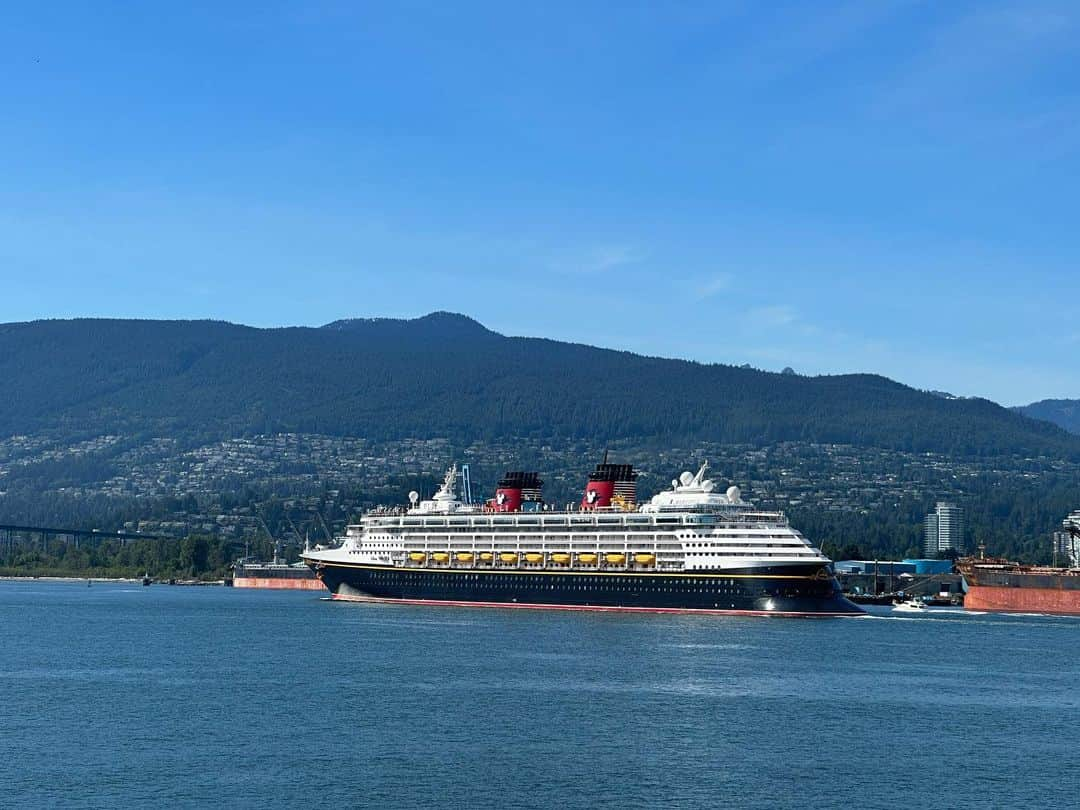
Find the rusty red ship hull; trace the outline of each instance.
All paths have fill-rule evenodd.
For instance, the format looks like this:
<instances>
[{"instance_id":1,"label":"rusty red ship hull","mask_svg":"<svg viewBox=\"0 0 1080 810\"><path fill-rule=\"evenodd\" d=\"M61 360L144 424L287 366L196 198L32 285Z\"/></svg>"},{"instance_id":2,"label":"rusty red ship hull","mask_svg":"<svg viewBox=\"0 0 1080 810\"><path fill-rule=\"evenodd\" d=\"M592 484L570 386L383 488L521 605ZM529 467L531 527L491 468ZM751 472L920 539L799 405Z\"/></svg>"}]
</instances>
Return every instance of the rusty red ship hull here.
<instances>
[{"instance_id":1,"label":"rusty red ship hull","mask_svg":"<svg viewBox=\"0 0 1080 810\"><path fill-rule=\"evenodd\" d=\"M321 580L316 577L309 567L269 563L247 563L239 562L233 568L232 586L236 588L281 589L292 589L324 591L326 587Z\"/></svg>"},{"instance_id":2,"label":"rusty red ship hull","mask_svg":"<svg viewBox=\"0 0 1080 810\"><path fill-rule=\"evenodd\" d=\"M1080 615L1080 570L1032 566L1026 566L1004 560L960 560L957 565L964 578L967 589L964 601L965 608L969 610L1003 612L1041 613L1064 615Z\"/></svg>"},{"instance_id":3,"label":"rusty red ship hull","mask_svg":"<svg viewBox=\"0 0 1080 810\"><path fill-rule=\"evenodd\" d=\"M233 577L233 587L240 588L281 589L294 589L326 591L325 585L318 578L304 579L295 579L271 577Z\"/></svg>"}]
</instances>

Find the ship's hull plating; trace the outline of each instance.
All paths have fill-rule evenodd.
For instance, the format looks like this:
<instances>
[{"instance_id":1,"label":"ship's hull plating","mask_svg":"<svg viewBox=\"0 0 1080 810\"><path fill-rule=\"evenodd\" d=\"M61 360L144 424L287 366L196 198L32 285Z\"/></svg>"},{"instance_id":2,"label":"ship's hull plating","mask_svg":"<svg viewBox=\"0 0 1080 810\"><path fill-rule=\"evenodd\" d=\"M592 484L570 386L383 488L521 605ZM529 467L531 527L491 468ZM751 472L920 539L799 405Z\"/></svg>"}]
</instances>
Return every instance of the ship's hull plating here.
<instances>
[{"instance_id":1,"label":"ship's hull plating","mask_svg":"<svg viewBox=\"0 0 1080 810\"><path fill-rule=\"evenodd\" d=\"M1080 615L1080 575L1040 571L1035 572L1012 570L969 570L963 571L967 588L964 601L965 609L979 611L1041 613L1068 615Z\"/></svg>"},{"instance_id":2,"label":"ship's hull plating","mask_svg":"<svg viewBox=\"0 0 1080 810\"><path fill-rule=\"evenodd\" d=\"M233 587L238 588L315 590L322 591L325 587L321 581L314 577L303 578L270 576L234 576L233 581Z\"/></svg>"},{"instance_id":3,"label":"ship's hull plating","mask_svg":"<svg viewBox=\"0 0 1080 810\"><path fill-rule=\"evenodd\" d=\"M231 585L236 588L320 590L325 587L309 568L303 567L265 565L254 564L236 564Z\"/></svg>"},{"instance_id":4,"label":"ship's hull plating","mask_svg":"<svg viewBox=\"0 0 1080 810\"><path fill-rule=\"evenodd\" d=\"M318 575L336 599L367 601L484 606L608 610L758 614L784 616L846 616L863 614L863 610L844 598L835 579L825 567L780 566L709 573L609 572L534 570L400 568L388 566L324 563L317 564Z\"/></svg>"}]
</instances>

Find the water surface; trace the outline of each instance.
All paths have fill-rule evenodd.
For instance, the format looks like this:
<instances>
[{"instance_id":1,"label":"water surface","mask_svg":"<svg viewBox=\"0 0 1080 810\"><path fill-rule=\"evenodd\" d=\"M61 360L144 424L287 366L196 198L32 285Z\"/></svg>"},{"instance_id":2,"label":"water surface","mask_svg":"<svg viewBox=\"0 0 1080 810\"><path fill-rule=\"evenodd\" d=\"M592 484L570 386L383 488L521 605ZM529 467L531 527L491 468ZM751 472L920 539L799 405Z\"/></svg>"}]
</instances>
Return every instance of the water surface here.
<instances>
[{"instance_id":1,"label":"water surface","mask_svg":"<svg viewBox=\"0 0 1080 810\"><path fill-rule=\"evenodd\" d=\"M561 808L718 807L1070 806L1075 803L1077 730L1080 726L1080 619L947 614L828 620L699 617L337 604L311 593L49 582L0 582L0 807L276 806Z\"/></svg>"}]
</instances>

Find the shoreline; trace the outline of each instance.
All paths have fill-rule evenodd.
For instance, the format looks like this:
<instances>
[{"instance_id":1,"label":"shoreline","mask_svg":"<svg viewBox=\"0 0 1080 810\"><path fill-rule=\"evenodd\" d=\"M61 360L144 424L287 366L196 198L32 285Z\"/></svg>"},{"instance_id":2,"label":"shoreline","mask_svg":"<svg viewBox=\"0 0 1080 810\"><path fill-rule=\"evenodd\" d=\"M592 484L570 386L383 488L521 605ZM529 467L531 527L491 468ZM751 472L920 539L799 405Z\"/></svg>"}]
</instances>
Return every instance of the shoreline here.
<instances>
[{"instance_id":1,"label":"shoreline","mask_svg":"<svg viewBox=\"0 0 1080 810\"><path fill-rule=\"evenodd\" d=\"M0 575L0 581L78 581L130 583L142 583L142 578L113 577L91 576L90 577L69 575Z\"/></svg>"},{"instance_id":2,"label":"shoreline","mask_svg":"<svg viewBox=\"0 0 1080 810\"><path fill-rule=\"evenodd\" d=\"M142 585L143 577L118 577L59 575L49 574L51 575L0 575L0 582L5 581L19 582L32 581L63 582L77 582L133 584ZM209 580L177 579L171 584L169 580L153 579L153 584L158 585L195 586L225 586L225 580Z\"/></svg>"}]
</instances>

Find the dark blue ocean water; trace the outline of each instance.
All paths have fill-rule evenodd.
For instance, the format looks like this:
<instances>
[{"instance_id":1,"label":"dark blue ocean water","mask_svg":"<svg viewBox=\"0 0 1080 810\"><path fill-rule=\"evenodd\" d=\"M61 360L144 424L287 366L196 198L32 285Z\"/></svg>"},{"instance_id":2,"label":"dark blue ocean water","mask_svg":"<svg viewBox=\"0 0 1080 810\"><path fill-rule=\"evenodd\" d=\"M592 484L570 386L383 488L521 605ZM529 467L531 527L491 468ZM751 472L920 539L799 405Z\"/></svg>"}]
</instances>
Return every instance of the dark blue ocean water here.
<instances>
[{"instance_id":1,"label":"dark blue ocean water","mask_svg":"<svg viewBox=\"0 0 1080 810\"><path fill-rule=\"evenodd\" d=\"M548 808L707 807L1076 807L1080 740L1080 619L946 615L848 620L737 619L334 604L309 593L84 583L0 582L0 807L293 806Z\"/></svg>"}]
</instances>

